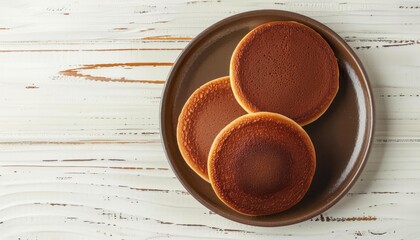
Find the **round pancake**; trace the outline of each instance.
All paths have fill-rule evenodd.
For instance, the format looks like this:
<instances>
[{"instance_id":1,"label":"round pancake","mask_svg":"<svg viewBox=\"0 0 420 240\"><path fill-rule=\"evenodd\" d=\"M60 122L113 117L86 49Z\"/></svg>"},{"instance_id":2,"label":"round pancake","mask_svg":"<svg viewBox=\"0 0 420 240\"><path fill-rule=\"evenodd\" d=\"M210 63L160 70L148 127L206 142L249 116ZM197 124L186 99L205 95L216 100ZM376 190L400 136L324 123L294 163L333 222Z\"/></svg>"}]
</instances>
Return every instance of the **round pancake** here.
<instances>
[{"instance_id":1,"label":"round pancake","mask_svg":"<svg viewBox=\"0 0 420 240\"><path fill-rule=\"evenodd\" d=\"M327 110L337 93L339 85L339 73L338 64L333 51L327 42L314 30L302 24L295 22L286 22L278 21L264 24L254 29L243 38L237 46L232 56L230 66L230 74L232 87L235 97L245 110L250 113L261 111L275 112L291 118L302 126L316 120Z\"/></svg>"},{"instance_id":2,"label":"round pancake","mask_svg":"<svg viewBox=\"0 0 420 240\"><path fill-rule=\"evenodd\" d=\"M187 164L199 175L208 182L207 165L208 154L214 139L221 130L233 120L242 115L247 113L238 103L235 99L231 89L229 77L223 77L218 79L208 82L195 91L186 102L179 116L177 128L177 140L180 151Z\"/></svg>"},{"instance_id":3,"label":"round pancake","mask_svg":"<svg viewBox=\"0 0 420 240\"><path fill-rule=\"evenodd\" d=\"M300 201L308 190L315 172L316 160L314 147L309 137L300 125L285 116L276 113L261 112L244 115L235 120L223 129L216 138L210 151L208 163L209 179L216 194L227 206L243 214L255 216L275 214L288 209Z\"/></svg>"}]
</instances>

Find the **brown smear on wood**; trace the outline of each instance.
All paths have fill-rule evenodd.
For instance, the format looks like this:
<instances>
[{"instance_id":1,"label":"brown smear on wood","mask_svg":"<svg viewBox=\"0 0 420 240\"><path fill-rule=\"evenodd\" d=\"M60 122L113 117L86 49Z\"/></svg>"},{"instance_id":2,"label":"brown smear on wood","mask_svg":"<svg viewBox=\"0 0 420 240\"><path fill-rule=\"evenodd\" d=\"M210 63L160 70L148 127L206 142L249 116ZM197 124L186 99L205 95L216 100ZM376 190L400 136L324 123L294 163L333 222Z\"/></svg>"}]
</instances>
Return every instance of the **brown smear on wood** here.
<instances>
[{"instance_id":1,"label":"brown smear on wood","mask_svg":"<svg viewBox=\"0 0 420 240\"><path fill-rule=\"evenodd\" d=\"M148 28L140 30L140 32L143 32L155 30L155 28Z\"/></svg>"},{"instance_id":2,"label":"brown smear on wood","mask_svg":"<svg viewBox=\"0 0 420 240\"><path fill-rule=\"evenodd\" d=\"M190 41L194 38L190 37L186 37L176 36L163 35L165 36L158 36L146 37L142 38L142 40L153 41Z\"/></svg>"},{"instance_id":3,"label":"brown smear on wood","mask_svg":"<svg viewBox=\"0 0 420 240\"><path fill-rule=\"evenodd\" d=\"M336 217L324 216L322 213L320 216L315 218L311 219L311 221L332 222L340 222L359 221L376 221L377 219L377 217L371 216L353 217Z\"/></svg>"},{"instance_id":4,"label":"brown smear on wood","mask_svg":"<svg viewBox=\"0 0 420 240\"><path fill-rule=\"evenodd\" d=\"M55 165L51 166L52 165L35 165L31 164L33 165L0 165L0 167L33 167L52 168L90 168L109 169L129 170L144 170L149 171L151 170L166 171L170 169L166 168L154 168L146 167L148 168L140 167L125 167L109 166L111 167L105 166L88 166L76 165L78 166L72 165L71 166L65 165L59 166ZM56 161L58 160L42 160L45 162L51 162ZM82 158L80 161L84 161ZM71 161L76 161L75 159ZM63 160L61 161L65 161L67 160ZM134 190L138 190L140 189L136 189Z\"/></svg>"},{"instance_id":5,"label":"brown smear on wood","mask_svg":"<svg viewBox=\"0 0 420 240\"><path fill-rule=\"evenodd\" d=\"M370 193L375 194L404 194L413 195L418 193L415 192L398 192L394 191L396 192L385 191L381 192L375 191Z\"/></svg>"},{"instance_id":6,"label":"brown smear on wood","mask_svg":"<svg viewBox=\"0 0 420 240\"><path fill-rule=\"evenodd\" d=\"M159 192L166 193L173 192L177 194L188 195L189 195L189 193L185 191L181 190L171 190L159 189L143 188L139 188L131 187L128 189L133 190L135 190L145 192Z\"/></svg>"},{"instance_id":7,"label":"brown smear on wood","mask_svg":"<svg viewBox=\"0 0 420 240\"><path fill-rule=\"evenodd\" d=\"M367 231L372 235L377 235L378 236L387 234L387 232L373 232L369 230Z\"/></svg>"},{"instance_id":8,"label":"brown smear on wood","mask_svg":"<svg viewBox=\"0 0 420 240\"><path fill-rule=\"evenodd\" d=\"M252 234L256 234L260 235L258 233L251 231L244 230L240 229L234 229L222 228L206 225L202 224L190 223L176 223L167 221L163 221L158 219L148 218L142 218L145 220L149 221L153 221L163 225L172 225L184 227L193 228L207 228L207 229L219 232L232 232L241 233ZM288 236L289 236L289 234L285 234Z\"/></svg>"},{"instance_id":9,"label":"brown smear on wood","mask_svg":"<svg viewBox=\"0 0 420 240\"><path fill-rule=\"evenodd\" d=\"M262 235L259 233L245 230L241 229L223 228L215 227L203 224L191 223L178 223L166 221L163 221L159 219L150 218L148 217L144 217L143 220L149 221L153 221L160 224L167 225L172 225L189 228L206 228L220 233L221 232L235 232L242 233L253 234ZM292 236L289 234L281 234L284 236Z\"/></svg>"},{"instance_id":10,"label":"brown smear on wood","mask_svg":"<svg viewBox=\"0 0 420 240\"><path fill-rule=\"evenodd\" d=\"M127 161L125 159L121 159L120 159L111 158L106 160L110 161Z\"/></svg>"},{"instance_id":11,"label":"brown smear on wood","mask_svg":"<svg viewBox=\"0 0 420 240\"><path fill-rule=\"evenodd\" d=\"M250 234L256 234L256 232L249 231L245 230L237 229L227 229L216 227L214 227L202 224L184 223L180 223L178 224L170 222L163 222L159 220L155 220L158 222L162 224L173 224L177 226L187 227L191 227L206 228L218 231L229 232L245 233Z\"/></svg>"},{"instance_id":12,"label":"brown smear on wood","mask_svg":"<svg viewBox=\"0 0 420 240\"><path fill-rule=\"evenodd\" d=\"M66 204L62 203L48 202L45 203L37 202L32 203L35 205L43 205L47 204L45 205L58 206L69 206L80 207L84 207L84 205L76 204Z\"/></svg>"},{"instance_id":13,"label":"brown smear on wood","mask_svg":"<svg viewBox=\"0 0 420 240\"><path fill-rule=\"evenodd\" d=\"M392 195L395 194L401 194L414 195L418 193L416 192L407 192L391 191L373 191L371 192L361 192L351 193L347 193L348 196L362 195L373 194Z\"/></svg>"},{"instance_id":14,"label":"brown smear on wood","mask_svg":"<svg viewBox=\"0 0 420 240\"><path fill-rule=\"evenodd\" d=\"M27 86L24 88L29 89L37 89L40 87L34 86Z\"/></svg>"},{"instance_id":15,"label":"brown smear on wood","mask_svg":"<svg viewBox=\"0 0 420 240\"><path fill-rule=\"evenodd\" d=\"M381 46L383 47L394 47L407 46L414 45L417 43L413 42L411 42L407 43L393 44L386 45Z\"/></svg>"},{"instance_id":16,"label":"brown smear on wood","mask_svg":"<svg viewBox=\"0 0 420 240\"><path fill-rule=\"evenodd\" d=\"M65 159L61 161L66 162L83 162L90 161L94 161L97 159Z\"/></svg>"},{"instance_id":17,"label":"brown smear on wood","mask_svg":"<svg viewBox=\"0 0 420 240\"><path fill-rule=\"evenodd\" d=\"M98 140L86 140L84 141L25 141L5 142L0 142L0 145L12 145L16 144L29 145L41 144L62 145L60 144L67 145L71 145L92 144L128 144L149 143L157 143L153 141L118 141Z\"/></svg>"},{"instance_id":18,"label":"brown smear on wood","mask_svg":"<svg viewBox=\"0 0 420 240\"><path fill-rule=\"evenodd\" d=\"M51 52L103 52L124 51L181 51L184 49L182 48L122 48L120 49L34 49L22 50L18 49L6 50L0 50L0 52Z\"/></svg>"},{"instance_id":19,"label":"brown smear on wood","mask_svg":"<svg viewBox=\"0 0 420 240\"><path fill-rule=\"evenodd\" d=\"M420 9L420 6L399 6L400 9Z\"/></svg>"},{"instance_id":20,"label":"brown smear on wood","mask_svg":"<svg viewBox=\"0 0 420 240\"><path fill-rule=\"evenodd\" d=\"M0 30L10 30L10 28L2 28L4 27L0 28Z\"/></svg>"},{"instance_id":21,"label":"brown smear on wood","mask_svg":"<svg viewBox=\"0 0 420 240\"><path fill-rule=\"evenodd\" d=\"M210 1L208 0L204 0L198 1L200 0L195 0L193 1L189 1L185 3L190 4L203 3L207 3Z\"/></svg>"},{"instance_id":22,"label":"brown smear on wood","mask_svg":"<svg viewBox=\"0 0 420 240\"><path fill-rule=\"evenodd\" d=\"M165 221L157 220L156 220L158 223L163 224L170 224L168 225L173 224L175 223Z\"/></svg>"},{"instance_id":23,"label":"brown smear on wood","mask_svg":"<svg viewBox=\"0 0 420 240\"><path fill-rule=\"evenodd\" d=\"M160 192L169 193L169 190L157 189L142 188L138 188L130 187L131 190L135 190L145 192Z\"/></svg>"},{"instance_id":24,"label":"brown smear on wood","mask_svg":"<svg viewBox=\"0 0 420 240\"><path fill-rule=\"evenodd\" d=\"M162 84L166 81L162 80L135 80L127 79L123 77L119 79L100 76L94 76L87 74L80 73L82 72L80 71L87 70L115 67L130 67L149 66L153 67L164 66L171 66L174 64L170 62L139 62L135 63L123 63L101 64L95 64L85 65L82 67L60 71L60 74L67 76L80 77L89 80L107 82L117 82L140 83Z\"/></svg>"},{"instance_id":25,"label":"brown smear on wood","mask_svg":"<svg viewBox=\"0 0 420 240\"><path fill-rule=\"evenodd\" d=\"M54 206L67 206L67 204L57 203L49 203L49 205Z\"/></svg>"},{"instance_id":26,"label":"brown smear on wood","mask_svg":"<svg viewBox=\"0 0 420 240\"><path fill-rule=\"evenodd\" d=\"M170 21L161 20L163 21L155 21L151 23L153 24L158 24L163 23L167 23Z\"/></svg>"},{"instance_id":27,"label":"brown smear on wood","mask_svg":"<svg viewBox=\"0 0 420 240\"><path fill-rule=\"evenodd\" d=\"M113 30L118 30L116 31L121 30L126 30L129 28L121 27L119 28L113 28Z\"/></svg>"}]
</instances>

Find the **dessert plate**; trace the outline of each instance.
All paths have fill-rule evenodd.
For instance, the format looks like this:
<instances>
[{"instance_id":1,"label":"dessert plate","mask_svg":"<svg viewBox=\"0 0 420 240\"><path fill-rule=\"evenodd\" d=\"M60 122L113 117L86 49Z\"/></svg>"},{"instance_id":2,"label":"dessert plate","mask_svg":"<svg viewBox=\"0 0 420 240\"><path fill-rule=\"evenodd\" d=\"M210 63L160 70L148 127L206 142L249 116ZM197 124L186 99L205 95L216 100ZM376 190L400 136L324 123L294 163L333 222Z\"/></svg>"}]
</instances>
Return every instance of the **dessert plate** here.
<instances>
[{"instance_id":1,"label":"dessert plate","mask_svg":"<svg viewBox=\"0 0 420 240\"><path fill-rule=\"evenodd\" d=\"M209 27L191 41L177 60L171 71L164 88L161 103L160 123L162 142L171 167L181 183L195 198L210 210L226 218L241 223L258 226L282 226L297 223L311 218L323 212L331 207L344 196L355 182L367 160L372 138L374 121L373 101L366 73L359 59L345 41L329 28L310 18L295 13L277 10L259 10L239 14L225 19ZM210 184L199 177L184 161L177 146L176 131L178 117L184 104L192 93L199 87L210 80L224 76L229 75L229 64L232 53L241 38L254 28L269 21L294 21L302 23L314 29L330 44L338 60L340 72L339 87L338 93L330 107L318 120L304 127L314 143L317 159L316 172L310 188L305 196L298 204L286 211L278 214L259 217L254 217L243 215L229 208L217 198Z\"/></svg>"}]
</instances>

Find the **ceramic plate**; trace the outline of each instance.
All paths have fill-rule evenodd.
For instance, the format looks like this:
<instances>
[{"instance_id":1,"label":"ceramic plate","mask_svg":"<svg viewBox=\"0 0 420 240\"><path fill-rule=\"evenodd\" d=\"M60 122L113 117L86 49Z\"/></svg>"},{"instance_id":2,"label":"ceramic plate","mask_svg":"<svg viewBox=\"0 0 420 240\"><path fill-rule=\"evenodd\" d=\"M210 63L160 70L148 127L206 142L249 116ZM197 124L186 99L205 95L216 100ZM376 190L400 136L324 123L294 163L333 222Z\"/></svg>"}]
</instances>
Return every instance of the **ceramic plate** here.
<instances>
[{"instance_id":1,"label":"ceramic plate","mask_svg":"<svg viewBox=\"0 0 420 240\"><path fill-rule=\"evenodd\" d=\"M311 218L325 211L341 199L355 182L365 164L371 143L373 128L374 116L372 98L366 73L360 61L350 47L334 32L322 24L310 18L295 13L276 10L260 10L239 14L225 19L209 27L196 37L184 50L173 67L164 88L161 106L161 128L162 140L167 157L174 172L179 180L190 193L194 197L205 206L216 213L226 218L245 224L261 226L281 226L297 223ZM183 106L190 95L199 87L210 80L224 76L229 75L229 64L232 52L242 37L254 28L264 23L278 20L300 22L312 28L322 35L332 48L339 62L340 73L339 92L327 112L316 121L304 127L312 139L317 154L317 161L316 172L311 187L301 202L285 212L269 216L257 217L246 216L236 212L223 204L215 195L210 184L203 180L189 168L179 152L176 137L176 129L178 117Z\"/></svg>"}]
</instances>

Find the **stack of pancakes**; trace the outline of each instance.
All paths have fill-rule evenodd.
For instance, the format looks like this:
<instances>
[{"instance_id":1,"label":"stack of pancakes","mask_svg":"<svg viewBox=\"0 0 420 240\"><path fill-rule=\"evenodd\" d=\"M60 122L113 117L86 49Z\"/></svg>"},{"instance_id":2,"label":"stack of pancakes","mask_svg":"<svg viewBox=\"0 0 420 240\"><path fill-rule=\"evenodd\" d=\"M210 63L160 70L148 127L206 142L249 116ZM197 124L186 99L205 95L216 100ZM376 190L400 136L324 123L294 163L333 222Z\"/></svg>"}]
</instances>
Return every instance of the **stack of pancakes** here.
<instances>
[{"instance_id":1,"label":"stack of pancakes","mask_svg":"<svg viewBox=\"0 0 420 240\"><path fill-rule=\"evenodd\" d=\"M232 55L230 66L230 76L222 77L208 82L195 91L185 104L179 117L177 131L177 138L180 151L187 164L200 176L211 184L217 196L229 207L243 214L257 216L275 214L286 210L297 204L304 197L310 186L315 172L316 162L315 150L310 138L302 127L318 119L329 107L338 91L339 73L337 61L333 51L326 41L314 30L300 23L279 21L264 24L254 29L241 40Z\"/></svg>"}]
</instances>

